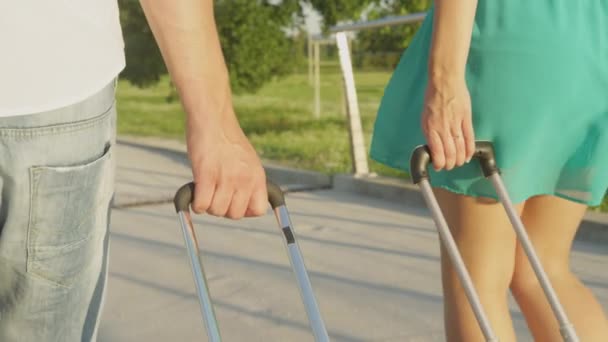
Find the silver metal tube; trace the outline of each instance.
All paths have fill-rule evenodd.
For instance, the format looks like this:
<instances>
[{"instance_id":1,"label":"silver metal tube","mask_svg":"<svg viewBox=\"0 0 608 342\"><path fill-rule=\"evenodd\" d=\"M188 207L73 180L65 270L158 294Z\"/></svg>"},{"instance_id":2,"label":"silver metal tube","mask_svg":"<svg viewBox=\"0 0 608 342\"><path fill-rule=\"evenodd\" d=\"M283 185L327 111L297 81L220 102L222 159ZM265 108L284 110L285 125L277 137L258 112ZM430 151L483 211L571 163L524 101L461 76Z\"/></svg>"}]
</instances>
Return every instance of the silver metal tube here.
<instances>
[{"instance_id":1,"label":"silver metal tube","mask_svg":"<svg viewBox=\"0 0 608 342\"><path fill-rule=\"evenodd\" d=\"M190 212L179 211L179 217L181 226L186 247L190 261L192 271L199 300L201 313L202 313L208 337L210 342L221 342L221 338L215 314L211 300L203 267L201 257L198 250L198 244L191 218Z\"/></svg>"},{"instance_id":2,"label":"silver metal tube","mask_svg":"<svg viewBox=\"0 0 608 342\"><path fill-rule=\"evenodd\" d=\"M519 215L515 210L510 199L506 189L499 174L495 172L490 178L514 228L518 238L529 260L534 271L560 325L560 331L564 340L568 342L578 342L579 340L573 326L569 321L565 312L545 272L529 238L524 226Z\"/></svg>"},{"instance_id":3,"label":"silver metal tube","mask_svg":"<svg viewBox=\"0 0 608 342\"><path fill-rule=\"evenodd\" d=\"M284 236L283 242L285 242L292 267L294 271L300 292L314 337L316 342L329 342L330 340L324 323L317 304L304 262L303 258L293 232L293 229L287 208L283 205L274 209L277 220Z\"/></svg>"},{"instance_id":4,"label":"silver metal tube","mask_svg":"<svg viewBox=\"0 0 608 342\"><path fill-rule=\"evenodd\" d=\"M489 342L499 342L491 327L488 319L484 311L477 293L457 246L450 231L447 223L435 197L428 179L423 179L419 184L424 198L431 212L439 232L440 238L443 243L465 291L467 297L485 338Z\"/></svg>"},{"instance_id":5,"label":"silver metal tube","mask_svg":"<svg viewBox=\"0 0 608 342\"><path fill-rule=\"evenodd\" d=\"M355 31L365 29L380 27L400 25L413 23L423 21L426 16L427 12L422 12L420 13L416 13L403 16L393 16L371 21L340 25L335 26L331 27L329 31L333 33L351 31Z\"/></svg>"}]
</instances>

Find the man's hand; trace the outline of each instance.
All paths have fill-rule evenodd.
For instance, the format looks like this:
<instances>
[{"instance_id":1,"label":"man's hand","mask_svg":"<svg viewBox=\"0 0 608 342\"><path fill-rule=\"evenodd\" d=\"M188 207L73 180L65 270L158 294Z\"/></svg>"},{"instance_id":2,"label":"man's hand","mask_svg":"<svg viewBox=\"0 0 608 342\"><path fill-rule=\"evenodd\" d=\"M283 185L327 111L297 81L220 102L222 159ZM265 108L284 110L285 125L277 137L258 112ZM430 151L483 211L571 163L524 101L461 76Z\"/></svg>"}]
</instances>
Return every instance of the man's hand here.
<instances>
[{"instance_id":1,"label":"man's hand","mask_svg":"<svg viewBox=\"0 0 608 342\"><path fill-rule=\"evenodd\" d=\"M220 45L213 10L213 0L140 0L146 16L177 90L187 116L187 141L189 156L192 164L195 187L194 201L192 207L196 213L205 213L237 219L246 216L256 216L264 214L268 205L265 175L259 159L240 127L233 110L228 73Z\"/></svg>"},{"instance_id":2,"label":"man's hand","mask_svg":"<svg viewBox=\"0 0 608 342\"><path fill-rule=\"evenodd\" d=\"M268 204L265 173L257 154L235 120L228 120L228 122L210 123L204 128L192 122L188 122L187 135L189 154L192 163L195 186L194 200L192 206L193 211L200 214L205 212L217 216L223 216L233 219L239 219L245 216L258 216L266 213ZM230 119L234 115L225 115Z\"/></svg>"}]
</instances>

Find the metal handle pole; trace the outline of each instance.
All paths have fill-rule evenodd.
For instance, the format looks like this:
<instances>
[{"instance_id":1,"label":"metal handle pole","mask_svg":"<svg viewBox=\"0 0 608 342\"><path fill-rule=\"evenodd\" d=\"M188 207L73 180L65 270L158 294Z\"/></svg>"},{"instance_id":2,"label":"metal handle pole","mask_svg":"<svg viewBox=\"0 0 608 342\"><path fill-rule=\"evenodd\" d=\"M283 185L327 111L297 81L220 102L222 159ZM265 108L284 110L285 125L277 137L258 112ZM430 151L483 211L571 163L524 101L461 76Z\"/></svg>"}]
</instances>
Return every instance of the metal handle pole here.
<instances>
[{"instance_id":1,"label":"metal handle pole","mask_svg":"<svg viewBox=\"0 0 608 342\"><path fill-rule=\"evenodd\" d=\"M446 249L449 257L456 270L459 279L465 291L467 297L485 338L489 342L499 342L491 327L479 298L461 255L450 231L436 199L433 194L429 181L425 178L420 181L419 185L438 229L440 238Z\"/></svg>"},{"instance_id":2,"label":"metal handle pole","mask_svg":"<svg viewBox=\"0 0 608 342\"><path fill-rule=\"evenodd\" d=\"M203 267L202 258L199 253L198 243L196 237L194 229L189 211L179 211L179 217L186 247L188 254L195 283L196 290L198 295L201 313L202 313L208 337L210 342L221 342L221 338L219 329L210 296L206 278Z\"/></svg>"},{"instance_id":3,"label":"metal handle pole","mask_svg":"<svg viewBox=\"0 0 608 342\"><path fill-rule=\"evenodd\" d=\"M283 233L290 261L295 274L299 289L316 342L330 342L329 337L319 310L299 247L296 243L288 211L285 206L284 195L281 189L269 181L267 185L268 193L268 199L274 210ZM192 222L189 208L193 198L194 190L194 183L188 183L181 187L176 194L174 200L175 208L178 213L191 264L201 308L210 342L220 342L221 338L209 293L200 255L198 251L198 244Z\"/></svg>"},{"instance_id":4,"label":"metal handle pole","mask_svg":"<svg viewBox=\"0 0 608 342\"><path fill-rule=\"evenodd\" d=\"M496 163L494 149L492 143L488 141L477 141L475 156L479 161L484 177L491 180L512 224L518 239L522 246L556 317L560 326L560 332L565 342L578 342L579 340L573 325L569 320L545 272L530 240L521 219L515 210L509 197L508 192L500 176L500 171ZM431 191L427 169L431 161L430 151L427 145L417 147L412 154L411 161L412 178L415 184L420 183L422 187L427 188L427 191ZM437 206L438 210L438 206L436 203L432 206Z\"/></svg>"},{"instance_id":5,"label":"metal handle pole","mask_svg":"<svg viewBox=\"0 0 608 342\"><path fill-rule=\"evenodd\" d=\"M573 325L569 320L545 271L544 270L531 242L521 219L515 210L509 197L507 190L498 173L494 173L489 177L493 184L506 211L519 240L529 260L537 278L543 290L560 325L560 332L564 340L568 342L578 342L579 340Z\"/></svg>"},{"instance_id":6,"label":"metal handle pole","mask_svg":"<svg viewBox=\"0 0 608 342\"><path fill-rule=\"evenodd\" d=\"M291 222L288 211L284 204L274 208L277 220L285 238L284 241L287 249L291 264L295 274L297 282L311 328L313 332L316 342L329 342L330 340L313 292L312 288L300 249L295 239Z\"/></svg>"}]
</instances>

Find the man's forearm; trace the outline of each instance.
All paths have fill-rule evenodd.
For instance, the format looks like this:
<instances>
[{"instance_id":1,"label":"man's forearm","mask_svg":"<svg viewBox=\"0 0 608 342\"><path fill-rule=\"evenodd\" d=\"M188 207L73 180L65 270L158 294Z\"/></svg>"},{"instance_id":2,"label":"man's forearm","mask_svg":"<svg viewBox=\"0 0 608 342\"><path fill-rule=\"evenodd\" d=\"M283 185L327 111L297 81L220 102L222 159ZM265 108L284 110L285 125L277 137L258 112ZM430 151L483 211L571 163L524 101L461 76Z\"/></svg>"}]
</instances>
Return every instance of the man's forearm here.
<instances>
[{"instance_id":1,"label":"man's forearm","mask_svg":"<svg viewBox=\"0 0 608 342\"><path fill-rule=\"evenodd\" d=\"M247 216L259 216L265 214L268 205L265 172L255 150L240 127L233 110L228 72L221 49L213 12L213 0L140 0L145 13L173 80L180 94L180 98L187 114L186 139L195 187L191 207L195 213L208 213L213 215L237 219Z\"/></svg>"},{"instance_id":2,"label":"man's forearm","mask_svg":"<svg viewBox=\"0 0 608 342\"><path fill-rule=\"evenodd\" d=\"M476 10L478 0L435 0L435 7L434 22L432 44L429 59L429 74L432 79L440 79L463 78L464 76Z\"/></svg>"},{"instance_id":3,"label":"man's forearm","mask_svg":"<svg viewBox=\"0 0 608 342\"><path fill-rule=\"evenodd\" d=\"M172 79L180 95L185 110L191 123L214 121L221 121L221 116L231 112L231 95L228 75L217 32L213 11L213 0L140 0L144 12L158 44Z\"/></svg>"}]
</instances>

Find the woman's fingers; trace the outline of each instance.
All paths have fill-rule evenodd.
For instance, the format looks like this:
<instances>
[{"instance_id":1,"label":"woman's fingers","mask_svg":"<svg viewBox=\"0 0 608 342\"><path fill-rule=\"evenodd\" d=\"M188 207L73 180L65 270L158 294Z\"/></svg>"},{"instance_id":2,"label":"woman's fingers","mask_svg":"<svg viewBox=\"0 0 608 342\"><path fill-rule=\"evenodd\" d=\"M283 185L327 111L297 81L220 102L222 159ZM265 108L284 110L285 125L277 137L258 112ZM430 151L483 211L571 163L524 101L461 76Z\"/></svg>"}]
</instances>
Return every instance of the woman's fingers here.
<instances>
[{"instance_id":1,"label":"woman's fingers","mask_svg":"<svg viewBox=\"0 0 608 342\"><path fill-rule=\"evenodd\" d=\"M455 156L455 162L454 166L457 167L462 166L466 161L466 140L464 136L464 133L461 128L463 126L460 124L455 127L452 131L452 139L455 146L456 155Z\"/></svg>"},{"instance_id":2,"label":"woman's fingers","mask_svg":"<svg viewBox=\"0 0 608 342\"><path fill-rule=\"evenodd\" d=\"M424 109L422 116L422 128L430 150L432 163L436 171L443 169L450 170L463 165L473 157L475 150L475 138L473 132L470 97L464 81L460 84L429 84L426 91Z\"/></svg>"},{"instance_id":3,"label":"woman's fingers","mask_svg":"<svg viewBox=\"0 0 608 342\"><path fill-rule=\"evenodd\" d=\"M445 167L445 154L444 150L443 141L440 136L438 132L434 130L430 130L428 134L427 140L427 144L429 148L431 155L431 159L434 169L437 171Z\"/></svg>"},{"instance_id":4,"label":"woman's fingers","mask_svg":"<svg viewBox=\"0 0 608 342\"><path fill-rule=\"evenodd\" d=\"M465 149L466 161L469 162L474 155L476 148L474 131L472 122L472 118L470 116L464 119L462 123L462 128L463 136L465 144Z\"/></svg>"},{"instance_id":5,"label":"woman's fingers","mask_svg":"<svg viewBox=\"0 0 608 342\"><path fill-rule=\"evenodd\" d=\"M427 134L427 143L431 154L431 158L433 166L436 171L443 169L450 170L456 167L462 166L467 160L467 155L468 151L466 134L461 130L443 130L433 129L431 124ZM474 152L474 140L472 146Z\"/></svg>"},{"instance_id":6,"label":"woman's fingers","mask_svg":"<svg viewBox=\"0 0 608 342\"><path fill-rule=\"evenodd\" d=\"M449 131L444 131L442 135L442 139L444 144L445 158L446 161L445 166L445 170L449 170L453 169L456 165L456 163L458 152L456 144L454 135Z\"/></svg>"}]
</instances>

